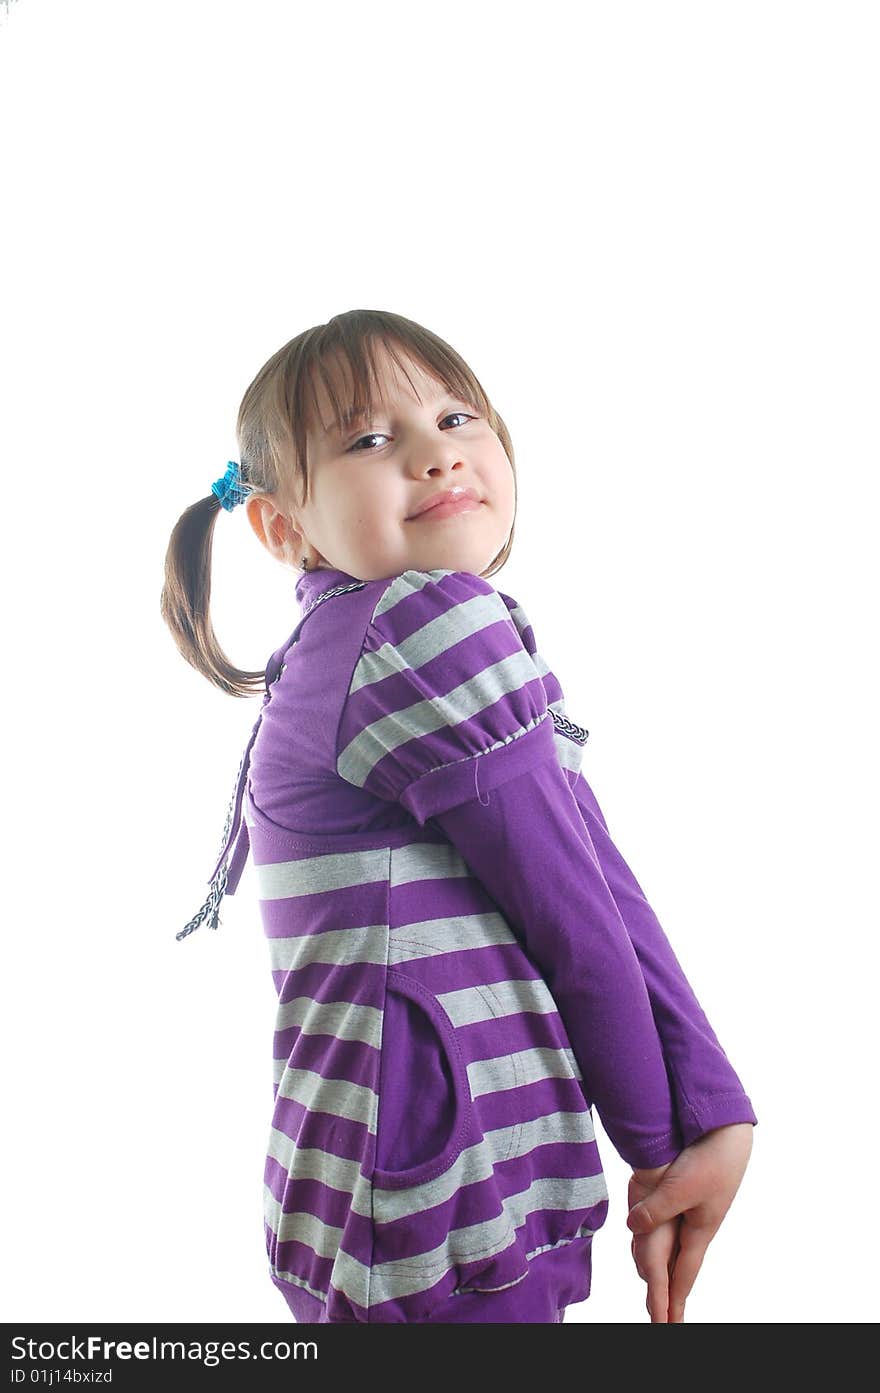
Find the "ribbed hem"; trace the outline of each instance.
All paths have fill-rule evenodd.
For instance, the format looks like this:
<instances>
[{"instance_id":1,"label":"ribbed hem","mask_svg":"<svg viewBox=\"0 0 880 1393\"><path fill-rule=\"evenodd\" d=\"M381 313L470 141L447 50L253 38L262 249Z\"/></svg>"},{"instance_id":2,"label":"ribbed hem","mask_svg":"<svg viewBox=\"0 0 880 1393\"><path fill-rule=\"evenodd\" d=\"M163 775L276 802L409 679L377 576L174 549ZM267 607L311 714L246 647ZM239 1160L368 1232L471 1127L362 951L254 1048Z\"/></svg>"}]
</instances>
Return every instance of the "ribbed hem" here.
<instances>
[{"instance_id":1,"label":"ribbed hem","mask_svg":"<svg viewBox=\"0 0 880 1393\"><path fill-rule=\"evenodd\" d=\"M585 1235L539 1253L529 1261L529 1272L521 1281L502 1291L492 1293L468 1292L451 1296L440 1302L424 1323L557 1323L559 1310L586 1300L590 1296L592 1269L592 1235ZM283 1296L296 1322L303 1324L328 1323L325 1303L303 1288L269 1274L271 1279Z\"/></svg>"}]
</instances>

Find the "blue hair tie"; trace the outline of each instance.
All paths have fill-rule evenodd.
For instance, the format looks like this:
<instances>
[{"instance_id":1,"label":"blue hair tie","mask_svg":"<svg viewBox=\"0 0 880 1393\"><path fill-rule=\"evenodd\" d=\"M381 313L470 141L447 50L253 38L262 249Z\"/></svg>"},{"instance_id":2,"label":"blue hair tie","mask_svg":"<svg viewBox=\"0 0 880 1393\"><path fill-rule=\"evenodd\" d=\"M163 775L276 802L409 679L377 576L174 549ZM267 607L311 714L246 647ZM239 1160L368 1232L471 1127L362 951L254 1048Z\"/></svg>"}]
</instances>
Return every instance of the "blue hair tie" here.
<instances>
[{"instance_id":1,"label":"blue hair tie","mask_svg":"<svg viewBox=\"0 0 880 1393\"><path fill-rule=\"evenodd\" d=\"M239 503L244 502L251 490L244 482L242 478L240 465L233 461L229 461L225 475L211 485L212 492L216 495L224 509L230 511Z\"/></svg>"}]
</instances>

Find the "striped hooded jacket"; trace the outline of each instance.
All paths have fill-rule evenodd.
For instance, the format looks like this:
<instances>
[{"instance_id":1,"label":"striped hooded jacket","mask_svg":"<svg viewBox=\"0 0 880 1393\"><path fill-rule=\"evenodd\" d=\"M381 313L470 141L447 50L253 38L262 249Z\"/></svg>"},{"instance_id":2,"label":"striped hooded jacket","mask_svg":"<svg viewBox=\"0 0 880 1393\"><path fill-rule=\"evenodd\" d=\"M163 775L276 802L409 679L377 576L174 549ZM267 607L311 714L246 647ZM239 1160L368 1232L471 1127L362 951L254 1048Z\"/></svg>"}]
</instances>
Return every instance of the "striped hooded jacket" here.
<instances>
[{"instance_id":1,"label":"striped hooded jacket","mask_svg":"<svg viewBox=\"0 0 880 1393\"><path fill-rule=\"evenodd\" d=\"M419 1322L466 1293L541 1290L555 1308L585 1299L590 1291L592 1237L607 1218L608 1195L593 1126L594 1105L618 1153L634 1167L661 1165L714 1126L758 1119L632 873L616 848L580 766L588 732L568 719L560 684L539 653L523 607L472 572L416 569L368 583L333 568L299 578L300 623L268 663L262 708L242 760L208 900L181 938L207 916L216 928L221 895L234 892L250 850L278 1005L274 1029L273 1107L264 1172L264 1228L271 1278L300 1322Z\"/></svg>"}]
</instances>

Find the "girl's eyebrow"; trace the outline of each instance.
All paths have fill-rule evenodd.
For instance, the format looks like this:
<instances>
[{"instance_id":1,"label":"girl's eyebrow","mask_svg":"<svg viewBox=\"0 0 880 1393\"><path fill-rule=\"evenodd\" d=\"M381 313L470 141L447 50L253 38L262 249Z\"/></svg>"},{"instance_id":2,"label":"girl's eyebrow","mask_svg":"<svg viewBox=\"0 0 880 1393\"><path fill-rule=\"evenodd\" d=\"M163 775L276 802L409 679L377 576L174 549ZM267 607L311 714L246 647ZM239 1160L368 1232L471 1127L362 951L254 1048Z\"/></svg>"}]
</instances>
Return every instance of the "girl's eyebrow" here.
<instances>
[{"instance_id":1,"label":"girl's eyebrow","mask_svg":"<svg viewBox=\"0 0 880 1393\"><path fill-rule=\"evenodd\" d=\"M364 422L370 419L370 414L364 410L357 410L351 409L342 414L340 427L333 425L330 433L338 436L342 435L359 423ZM450 391L446 391L432 403L432 407L437 407L448 400L460 401L470 404L465 396L460 397ZM374 409L375 411L382 410L381 405L377 405Z\"/></svg>"}]
</instances>

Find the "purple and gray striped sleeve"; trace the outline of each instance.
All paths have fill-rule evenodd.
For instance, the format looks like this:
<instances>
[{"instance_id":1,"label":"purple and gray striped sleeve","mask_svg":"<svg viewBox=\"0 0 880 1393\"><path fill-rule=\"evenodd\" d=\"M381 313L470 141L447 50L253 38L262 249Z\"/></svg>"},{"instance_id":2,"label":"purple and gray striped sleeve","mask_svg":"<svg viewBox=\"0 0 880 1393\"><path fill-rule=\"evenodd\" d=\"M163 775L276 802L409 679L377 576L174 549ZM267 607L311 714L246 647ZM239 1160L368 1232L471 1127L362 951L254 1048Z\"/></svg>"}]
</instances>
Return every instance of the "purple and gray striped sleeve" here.
<instances>
[{"instance_id":1,"label":"purple and gray striped sleeve","mask_svg":"<svg viewBox=\"0 0 880 1393\"><path fill-rule=\"evenodd\" d=\"M558 759L544 684L500 594L485 580L468 572L408 572L390 583L375 609L353 676L337 734L337 771L347 781L404 806L421 825L432 817L497 903L547 982L566 1027L589 1101L596 1104L604 1127L622 1158L635 1167L657 1166L673 1159L684 1146L666 1065L639 959L605 878L570 785ZM515 789L528 788L529 797L517 800Z\"/></svg>"}]
</instances>

